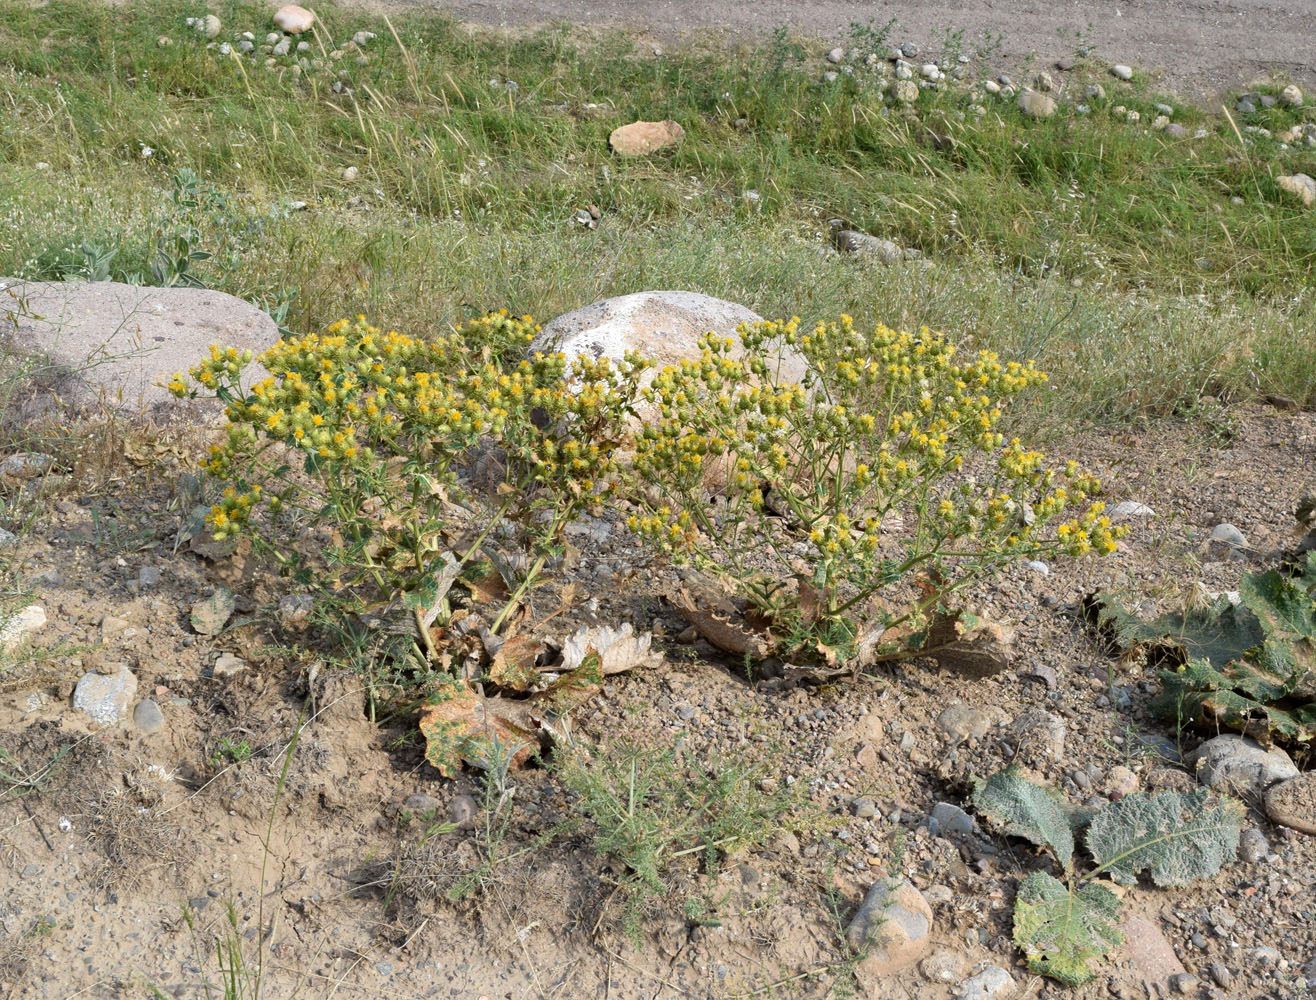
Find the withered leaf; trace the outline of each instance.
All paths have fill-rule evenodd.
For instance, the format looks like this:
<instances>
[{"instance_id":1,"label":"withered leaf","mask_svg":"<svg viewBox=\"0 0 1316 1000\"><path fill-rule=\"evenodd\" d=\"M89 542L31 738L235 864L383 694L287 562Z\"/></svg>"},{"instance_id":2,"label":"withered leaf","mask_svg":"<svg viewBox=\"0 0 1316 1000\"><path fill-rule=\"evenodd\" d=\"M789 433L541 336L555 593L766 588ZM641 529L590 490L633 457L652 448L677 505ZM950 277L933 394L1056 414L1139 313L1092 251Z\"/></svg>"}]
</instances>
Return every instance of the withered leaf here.
<instances>
[{"instance_id":1,"label":"withered leaf","mask_svg":"<svg viewBox=\"0 0 1316 1000\"><path fill-rule=\"evenodd\" d=\"M490 744L495 741L520 745L509 761L513 767L522 767L539 744L537 728L528 703L483 697L464 683L453 680L431 695L420 715L419 728L427 743L426 760L445 777L455 775L463 761L474 762L488 758Z\"/></svg>"},{"instance_id":2,"label":"withered leaf","mask_svg":"<svg viewBox=\"0 0 1316 1000\"><path fill-rule=\"evenodd\" d=\"M774 645L769 635L752 631L720 614L703 608L684 587L670 590L666 596L682 616L710 643L720 649L736 655L749 655L762 659L770 655Z\"/></svg>"},{"instance_id":3,"label":"withered leaf","mask_svg":"<svg viewBox=\"0 0 1316 1000\"><path fill-rule=\"evenodd\" d=\"M504 642L492 659L489 678L503 688L520 691L528 690L537 674L536 660L547 649L542 641L525 635L513 635Z\"/></svg>"},{"instance_id":4,"label":"withered leaf","mask_svg":"<svg viewBox=\"0 0 1316 1000\"><path fill-rule=\"evenodd\" d=\"M1013 633L1002 625L978 619L960 610L936 612L928 629L926 640L922 648L924 654L936 660L941 666L970 676L985 677L1000 673L1009 667L1013 659Z\"/></svg>"},{"instance_id":5,"label":"withered leaf","mask_svg":"<svg viewBox=\"0 0 1316 1000\"><path fill-rule=\"evenodd\" d=\"M600 658L599 668L603 677L625 672L637 667L654 666L661 662L661 655L651 650L652 635L647 632L636 634L629 622L617 628L609 626L583 626L567 640L563 648L561 669L565 672L573 671L585 664L592 653Z\"/></svg>"}]
</instances>

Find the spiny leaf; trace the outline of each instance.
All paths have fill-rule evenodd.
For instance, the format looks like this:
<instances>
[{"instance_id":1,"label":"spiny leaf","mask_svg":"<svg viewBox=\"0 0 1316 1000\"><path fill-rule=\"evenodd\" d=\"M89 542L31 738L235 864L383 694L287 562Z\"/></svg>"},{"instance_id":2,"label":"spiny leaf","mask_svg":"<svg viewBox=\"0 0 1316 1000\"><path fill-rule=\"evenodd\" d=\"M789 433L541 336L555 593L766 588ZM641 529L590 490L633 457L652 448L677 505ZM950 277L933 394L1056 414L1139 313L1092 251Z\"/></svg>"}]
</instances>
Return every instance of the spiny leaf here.
<instances>
[{"instance_id":1,"label":"spiny leaf","mask_svg":"<svg viewBox=\"0 0 1316 1000\"><path fill-rule=\"evenodd\" d=\"M1242 657L1265 639L1261 625L1249 609L1237 606L1222 596L1207 609L1194 609L1178 614L1166 614L1148 623L1125 610L1117 598L1108 594L1096 594L1084 600L1084 614L1100 628L1107 631L1121 650L1129 651L1137 647L1145 648L1150 663L1169 661L1178 664L1202 657L1218 668Z\"/></svg>"},{"instance_id":2,"label":"spiny leaf","mask_svg":"<svg viewBox=\"0 0 1316 1000\"><path fill-rule=\"evenodd\" d=\"M1026 779L1017 765L1013 765L975 787L973 802L978 811L989 818L1007 834L1022 837L1040 846L1049 846L1067 870L1071 865L1074 846L1073 835L1069 820L1055 792Z\"/></svg>"},{"instance_id":3,"label":"spiny leaf","mask_svg":"<svg viewBox=\"0 0 1316 1000\"><path fill-rule=\"evenodd\" d=\"M1109 889L1095 882L1084 882L1072 889L1046 873L1034 872L1019 886L1014 913L1014 943L1024 952L1029 968L1071 986L1083 985L1095 976L1090 964L1120 947L1123 937L1117 925L1120 901Z\"/></svg>"},{"instance_id":4,"label":"spiny leaf","mask_svg":"<svg viewBox=\"0 0 1316 1000\"><path fill-rule=\"evenodd\" d=\"M1257 618L1266 634L1258 659L1262 666L1281 676L1288 692L1303 698L1316 698L1316 602L1301 585L1275 570L1261 574L1248 574L1243 577L1239 590L1242 602Z\"/></svg>"},{"instance_id":5,"label":"spiny leaf","mask_svg":"<svg viewBox=\"0 0 1316 1000\"><path fill-rule=\"evenodd\" d=\"M1180 887L1200 878L1211 877L1236 854L1244 811L1240 804L1230 799L1214 799L1206 788L1187 793L1163 792L1153 795L1135 792L1102 809L1094 818L1087 832L1087 844L1101 871L1107 871L1119 882L1132 884L1143 869L1150 869L1153 881L1161 887Z\"/></svg>"}]
</instances>

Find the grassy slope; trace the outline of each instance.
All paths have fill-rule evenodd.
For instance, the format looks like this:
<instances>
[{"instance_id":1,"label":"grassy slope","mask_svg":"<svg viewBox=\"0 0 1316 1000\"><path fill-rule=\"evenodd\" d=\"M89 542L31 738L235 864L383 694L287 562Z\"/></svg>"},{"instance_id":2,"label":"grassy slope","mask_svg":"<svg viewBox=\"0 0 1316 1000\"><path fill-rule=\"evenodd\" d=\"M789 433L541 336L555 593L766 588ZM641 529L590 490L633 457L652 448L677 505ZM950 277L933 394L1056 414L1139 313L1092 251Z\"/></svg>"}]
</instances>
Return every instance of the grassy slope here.
<instances>
[{"instance_id":1,"label":"grassy slope","mask_svg":"<svg viewBox=\"0 0 1316 1000\"><path fill-rule=\"evenodd\" d=\"M148 276L158 243L210 253L191 265L202 282L251 299L290 304L289 326L307 330L354 311L409 330L435 328L470 310L502 305L546 317L602 296L651 287L687 287L738 300L764 313L816 316L847 310L863 320L947 328L963 341L1036 357L1055 375L1048 417L1109 419L1185 408L1200 394L1282 393L1316 403L1316 305L1312 291L1316 220L1277 190L1274 174L1315 168L1313 151L1244 144L1227 123L1206 121L1207 139L1174 141L1108 113L1116 102L1154 116L1153 96L1103 79L1112 96L1084 118L1065 109L1045 123L1023 120L1011 102L987 97L988 114L975 118L962 95L928 95L915 114L888 112L865 75L822 84L816 62L780 40L755 50L693 49L653 58L622 36L580 39L561 29L521 38L473 33L433 15L395 23L401 48L385 23L370 14L325 7L315 58L362 27L378 34L361 66L350 52L337 64L353 93L334 93L328 70L295 75L207 51L181 23L194 10L153 0L118 9L85 0L61 0L43 7L0 0L0 271L41 278L93 273ZM886 267L825 252L829 217L921 250L938 265ZM626 162L607 151L607 132L634 117L678 119L688 136L677 150ZM269 29L263 8L214 6L226 26L220 40ZM597 231L578 226L572 214L593 203L604 215ZM175 193L172 179L185 167L201 175L198 188ZM1193 127L1203 115L1185 108L1178 117Z\"/></svg>"}]
</instances>

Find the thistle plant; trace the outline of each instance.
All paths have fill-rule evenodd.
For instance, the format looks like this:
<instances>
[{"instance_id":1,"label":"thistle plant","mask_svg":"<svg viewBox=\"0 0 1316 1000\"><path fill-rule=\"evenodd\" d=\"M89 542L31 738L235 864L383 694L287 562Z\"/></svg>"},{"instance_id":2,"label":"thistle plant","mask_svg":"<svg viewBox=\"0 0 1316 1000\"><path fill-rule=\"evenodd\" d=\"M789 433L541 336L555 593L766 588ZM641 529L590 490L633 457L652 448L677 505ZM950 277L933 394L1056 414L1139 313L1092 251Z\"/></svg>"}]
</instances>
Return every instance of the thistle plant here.
<instances>
[{"instance_id":1,"label":"thistle plant","mask_svg":"<svg viewBox=\"0 0 1316 1000\"><path fill-rule=\"evenodd\" d=\"M622 442L644 362L634 357L619 365L583 359L571 367L562 355L541 355L501 367L491 359L522 352L537 330L529 317L512 317L504 311L474 319L445 337L419 338L382 331L361 318L337 322L324 333L283 340L257 358L270 375L244 389L243 376L252 353L215 347L201 363L169 384L176 396L197 395L197 385L226 403L227 437L211 449L204 469L229 485L207 518L217 539L243 532L261 534L279 556L293 563L299 556L288 540L294 525L311 522L328 530L322 557L336 573L336 587L385 602L401 599L429 619L461 570L477 559L495 533L516 538L526 551L528 568L503 611L508 611L540 575L570 518L605 499L615 483L617 446ZM479 456L483 482L476 486L472 467Z\"/></svg>"},{"instance_id":2,"label":"thistle plant","mask_svg":"<svg viewBox=\"0 0 1316 1000\"><path fill-rule=\"evenodd\" d=\"M1188 792L1132 793L1095 811L1069 804L1058 790L1032 782L1016 764L984 781L975 781L974 804L979 814L1005 834L1020 837L1049 850L1062 867L1061 877L1036 869L1020 882L1015 900L1013 937L1031 970L1075 987L1095 978L1095 964L1118 949L1124 939L1120 926L1121 899L1104 880L1131 887L1145 874L1158 887L1182 887L1214 875L1235 856L1246 811L1239 802L1201 788ZM1093 865L1085 869L1079 847L1085 845Z\"/></svg>"},{"instance_id":3,"label":"thistle plant","mask_svg":"<svg viewBox=\"0 0 1316 1000\"><path fill-rule=\"evenodd\" d=\"M1101 485L1071 461L1058 468L999 429L1008 400L1047 380L1032 363L1003 363L990 351L963 359L941 333L896 331L880 326L866 334L846 315L803 331L799 320L743 325L735 339L707 336L701 357L658 372L645 396L659 414L637 439L635 469L661 496L628 522L632 530L678 561L695 564L743 599L798 651L819 643L853 647L872 628L908 638L953 591L1018 558L1112 553L1123 530L1113 526L1094 497ZM923 596L897 609L879 607L876 599L917 575L924 581ZM784 346L802 354L808 372L799 385L780 379L775 361ZM708 484L723 484L719 495L709 496Z\"/></svg>"}]
</instances>

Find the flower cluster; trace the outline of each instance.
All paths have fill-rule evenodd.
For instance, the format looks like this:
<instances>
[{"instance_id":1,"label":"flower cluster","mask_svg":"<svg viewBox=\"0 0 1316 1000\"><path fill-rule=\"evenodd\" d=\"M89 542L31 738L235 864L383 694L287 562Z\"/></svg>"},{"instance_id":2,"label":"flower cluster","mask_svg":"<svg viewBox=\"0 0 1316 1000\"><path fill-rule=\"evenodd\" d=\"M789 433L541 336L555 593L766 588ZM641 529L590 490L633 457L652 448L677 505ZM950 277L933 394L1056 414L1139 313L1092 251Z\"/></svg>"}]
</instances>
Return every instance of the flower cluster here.
<instances>
[{"instance_id":1,"label":"flower cluster","mask_svg":"<svg viewBox=\"0 0 1316 1000\"><path fill-rule=\"evenodd\" d=\"M262 505L275 513L287 507L333 521L334 534L344 542L328 556L397 593L421 576L457 506L469 511L481 501L465 474L477 454L496 454L501 483L485 483L499 499L493 515L515 517L547 502L555 509L558 528L581 505L597 502L614 484L617 456L644 361L635 358L615 367L605 360L569 364L562 355L542 355L499 366L493 359L523 351L538 329L529 317L513 317L504 311L479 317L444 336L421 338L379 329L361 317L337 322L323 333L282 340L256 359L268 374L244 389L241 380L252 354L216 348L190 371L191 381L223 400L228 424L225 439L212 447L204 469L230 485L208 517L216 538L244 530ZM179 396L195 392L181 374L169 386Z\"/></svg>"},{"instance_id":2,"label":"flower cluster","mask_svg":"<svg viewBox=\"0 0 1316 1000\"><path fill-rule=\"evenodd\" d=\"M702 357L659 371L646 395L659 415L638 439L635 469L663 492L661 503L630 519L631 529L677 559L693 561L735 589L767 560L784 580L804 570L836 615L907 572L935 569L939 579L966 582L1012 558L1052 552L1108 553L1121 533L1090 499L1101 485L1071 461L1056 469L1000 429L1009 398L1044 384L1047 376L1031 363L1005 362L988 350L964 359L941 333L897 331L884 326L862 333L848 316L805 329L798 319L741 326L738 340L711 336L702 341ZM1048 526L1070 510L1080 513L1053 531Z\"/></svg>"}]
</instances>

